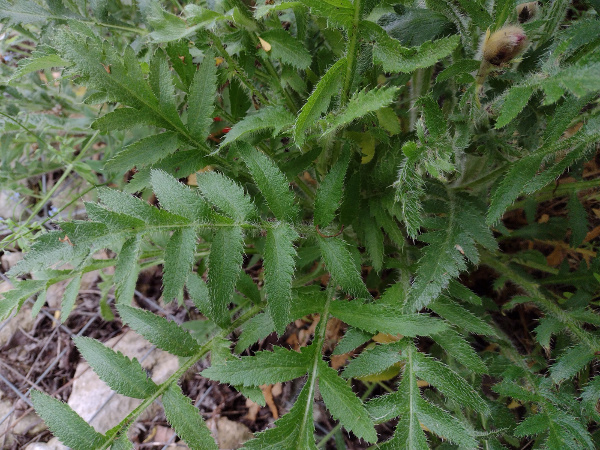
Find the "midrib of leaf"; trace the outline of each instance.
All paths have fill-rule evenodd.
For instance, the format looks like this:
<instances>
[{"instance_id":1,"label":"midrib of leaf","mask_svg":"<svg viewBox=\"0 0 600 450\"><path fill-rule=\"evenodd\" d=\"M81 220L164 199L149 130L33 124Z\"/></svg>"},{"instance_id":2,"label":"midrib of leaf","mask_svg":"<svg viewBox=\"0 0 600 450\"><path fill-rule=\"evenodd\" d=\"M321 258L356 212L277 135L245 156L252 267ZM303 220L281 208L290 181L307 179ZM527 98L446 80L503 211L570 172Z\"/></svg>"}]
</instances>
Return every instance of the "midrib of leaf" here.
<instances>
[{"instance_id":1,"label":"midrib of leaf","mask_svg":"<svg viewBox=\"0 0 600 450\"><path fill-rule=\"evenodd\" d=\"M415 400L420 394L418 387L416 393L414 392L417 385L413 368L413 349L412 345L407 347L408 358L406 367L408 372L410 390L409 393L409 437L408 442L414 442L414 439L418 439L413 435L414 426L414 422L417 416L415 409ZM416 429L420 429L420 424L415 424L419 427Z\"/></svg>"},{"instance_id":2,"label":"midrib of leaf","mask_svg":"<svg viewBox=\"0 0 600 450\"><path fill-rule=\"evenodd\" d=\"M105 450L109 449L119 436L121 432L125 431L153 402L169 388L172 383L176 383L187 371L211 350L213 342L219 339L223 339L232 332L260 312L261 312L265 305L261 304L255 306L236 320L229 326L203 345L194 355L183 361L179 369L169 377L166 381L159 385L157 391L147 398L124 419L107 433L109 437L98 450Z\"/></svg>"},{"instance_id":3,"label":"midrib of leaf","mask_svg":"<svg viewBox=\"0 0 600 450\"><path fill-rule=\"evenodd\" d=\"M300 426L299 436L303 436L305 428L308 426L307 419L309 417L310 411L313 407L313 402L318 370L318 363L321 358L321 350L325 341L326 331L326 327L329 316L329 309L332 295L328 295L323 311L320 318L319 331L315 345L312 367L309 374L309 380L306 382L309 383L308 399Z\"/></svg>"}]
</instances>

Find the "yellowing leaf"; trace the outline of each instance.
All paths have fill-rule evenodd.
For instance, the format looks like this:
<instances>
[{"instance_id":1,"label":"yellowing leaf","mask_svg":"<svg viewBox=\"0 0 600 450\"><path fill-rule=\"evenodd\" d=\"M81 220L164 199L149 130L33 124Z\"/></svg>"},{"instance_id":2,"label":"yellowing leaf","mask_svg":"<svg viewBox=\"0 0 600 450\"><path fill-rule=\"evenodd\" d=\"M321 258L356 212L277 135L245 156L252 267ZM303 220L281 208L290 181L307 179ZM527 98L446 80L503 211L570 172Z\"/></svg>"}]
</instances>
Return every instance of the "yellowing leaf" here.
<instances>
[{"instance_id":1,"label":"yellowing leaf","mask_svg":"<svg viewBox=\"0 0 600 450\"><path fill-rule=\"evenodd\" d=\"M260 37L258 37L259 40L262 48L267 52L269 52L271 49L271 44L270 44L266 41Z\"/></svg>"}]
</instances>

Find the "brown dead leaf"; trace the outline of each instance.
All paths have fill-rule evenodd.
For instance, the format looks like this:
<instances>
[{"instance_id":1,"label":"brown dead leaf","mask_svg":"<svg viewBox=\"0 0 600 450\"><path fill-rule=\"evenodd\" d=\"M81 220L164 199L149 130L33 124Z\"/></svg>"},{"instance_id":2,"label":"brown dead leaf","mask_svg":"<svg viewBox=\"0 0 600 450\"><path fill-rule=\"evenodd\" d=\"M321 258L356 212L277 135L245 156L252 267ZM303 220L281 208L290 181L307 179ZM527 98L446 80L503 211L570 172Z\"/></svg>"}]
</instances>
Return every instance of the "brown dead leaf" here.
<instances>
[{"instance_id":1,"label":"brown dead leaf","mask_svg":"<svg viewBox=\"0 0 600 450\"><path fill-rule=\"evenodd\" d=\"M345 353L347 354L337 355L332 355L330 359L331 367L336 370L344 366L349 357L349 353Z\"/></svg>"},{"instance_id":2,"label":"brown dead leaf","mask_svg":"<svg viewBox=\"0 0 600 450\"><path fill-rule=\"evenodd\" d=\"M266 402L271 412L274 419L277 420L279 416L278 413L277 407L274 401L272 389L273 389L273 385L261 385L260 388L263 393Z\"/></svg>"},{"instance_id":3,"label":"brown dead leaf","mask_svg":"<svg viewBox=\"0 0 600 450\"><path fill-rule=\"evenodd\" d=\"M557 246L546 258L547 260L547 264L552 267L555 267L561 264L564 259L566 255L562 248Z\"/></svg>"}]
</instances>

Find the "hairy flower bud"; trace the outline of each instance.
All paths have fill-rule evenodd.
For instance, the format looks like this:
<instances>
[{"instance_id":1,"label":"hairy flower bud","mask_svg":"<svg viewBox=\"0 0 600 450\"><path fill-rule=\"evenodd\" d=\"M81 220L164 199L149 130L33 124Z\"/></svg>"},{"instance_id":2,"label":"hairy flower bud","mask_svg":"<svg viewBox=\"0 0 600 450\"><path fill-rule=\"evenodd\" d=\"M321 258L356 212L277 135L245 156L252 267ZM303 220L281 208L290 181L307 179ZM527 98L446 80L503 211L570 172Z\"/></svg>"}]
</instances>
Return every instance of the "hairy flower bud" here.
<instances>
[{"instance_id":1,"label":"hairy flower bud","mask_svg":"<svg viewBox=\"0 0 600 450\"><path fill-rule=\"evenodd\" d=\"M538 2L534 1L535 2L529 2L520 4L516 7L517 15L519 23L524 23L532 19L536 14L539 9Z\"/></svg>"},{"instance_id":2,"label":"hairy flower bud","mask_svg":"<svg viewBox=\"0 0 600 450\"><path fill-rule=\"evenodd\" d=\"M483 46L483 60L484 60L496 66L499 66L510 61L524 50L527 45L527 37L523 29L519 26L506 26L486 37Z\"/></svg>"}]
</instances>

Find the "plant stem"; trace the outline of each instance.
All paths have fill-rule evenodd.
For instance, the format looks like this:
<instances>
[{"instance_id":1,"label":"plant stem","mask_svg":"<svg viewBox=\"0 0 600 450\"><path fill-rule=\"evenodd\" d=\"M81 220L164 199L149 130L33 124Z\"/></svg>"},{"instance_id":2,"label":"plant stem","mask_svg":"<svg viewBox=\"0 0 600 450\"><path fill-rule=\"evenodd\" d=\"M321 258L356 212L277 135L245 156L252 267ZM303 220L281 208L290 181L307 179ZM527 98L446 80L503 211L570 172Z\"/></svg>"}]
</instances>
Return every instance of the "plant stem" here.
<instances>
[{"instance_id":1,"label":"plant stem","mask_svg":"<svg viewBox=\"0 0 600 450\"><path fill-rule=\"evenodd\" d=\"M341 99L342 105L344 105L348 102L350 90L356 69L358 40L358 28L360 20L361 9L361 0L354 0L354 16L351 29L349 31L349 43L346 56L347 60L347 66L344 81Z\"/></svg>"}]
</instances>

